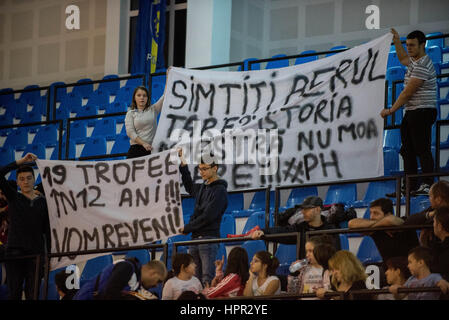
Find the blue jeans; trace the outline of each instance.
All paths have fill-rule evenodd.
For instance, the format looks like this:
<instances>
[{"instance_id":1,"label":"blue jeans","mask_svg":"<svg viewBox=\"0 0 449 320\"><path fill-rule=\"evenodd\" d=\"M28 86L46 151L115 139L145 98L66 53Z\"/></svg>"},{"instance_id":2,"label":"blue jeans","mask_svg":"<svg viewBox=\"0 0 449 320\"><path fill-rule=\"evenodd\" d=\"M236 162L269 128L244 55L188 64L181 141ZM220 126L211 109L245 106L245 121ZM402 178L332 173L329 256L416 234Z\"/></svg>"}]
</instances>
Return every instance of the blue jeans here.
<instances>
[{"instance_id":1,"label":"blue jeans","mask_svg":"<svg viewBox=\"0 0 449 320\"><path fill-rule=\"evenodd\" d=\"M199 245L189 246L189 252L193 257L194 261L196 265L196 276L204 285L206 282L210 284L212 280L215 276L215 264L216 258L218 251L219 245L216 243L212 244L205 244ZM199 237L192 240L207 239L215 239L215 237L209 237Z\"/></svg>"}]
</instances>

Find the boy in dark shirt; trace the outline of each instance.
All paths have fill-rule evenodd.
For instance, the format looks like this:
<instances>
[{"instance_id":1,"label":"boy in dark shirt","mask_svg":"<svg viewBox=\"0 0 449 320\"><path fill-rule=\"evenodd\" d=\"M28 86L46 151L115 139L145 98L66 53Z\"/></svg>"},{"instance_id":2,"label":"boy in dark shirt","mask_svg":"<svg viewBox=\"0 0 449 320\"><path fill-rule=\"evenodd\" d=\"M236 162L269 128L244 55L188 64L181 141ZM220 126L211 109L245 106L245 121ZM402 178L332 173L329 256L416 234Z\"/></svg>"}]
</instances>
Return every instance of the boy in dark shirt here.
<instances>
[{"instance_id":1,"label":"boy in dark shirt","mask_svg":"<svg viewBox=\"0 0 449 320\"><path fill-rule=\"evenodd\" d=\"M35 193L34 188L35 179L33 169L28 166L21 166L26 163L33 162L38 158L33 154L29 153L24 157L4 167L0 168L0 187L7 199L8 203L8 212L10 221L7 246L5 257L10 258L27 255L43 254L46 250L50 251L51 245L50 230L47 206L45 198ZM25 280L25 295L27 300L33 298L33 292L36 269L36 259L26 259L24 260L12 260L6 263L7 283L9 291L10 299L16 300L20 300L22 296L23 284ZM20 187L21 193L14 189L4 176L9 172L16 169L17 185Z\"/></svg>"}]
</instances>

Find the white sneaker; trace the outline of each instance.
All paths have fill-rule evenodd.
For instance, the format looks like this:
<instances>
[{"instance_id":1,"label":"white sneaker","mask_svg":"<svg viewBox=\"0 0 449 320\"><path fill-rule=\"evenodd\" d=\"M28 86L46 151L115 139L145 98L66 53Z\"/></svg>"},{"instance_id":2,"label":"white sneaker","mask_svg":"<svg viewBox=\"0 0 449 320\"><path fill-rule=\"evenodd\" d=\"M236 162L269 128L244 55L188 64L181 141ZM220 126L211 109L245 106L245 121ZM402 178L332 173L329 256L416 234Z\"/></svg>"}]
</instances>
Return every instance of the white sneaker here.
<instances>
[{"instance_id":1,"label":"white sneaker","mask_svg":"<svg viewBox=\"0 0 449 320\"><path fill-rule=\"evenodd\" d=\"M425 195L423 196L428 196L430 191L430 186L428 184L424 184L424 183L420 185L420 186L416 191L412 192L411 191L411 196L415 197L416 196Z\"/></svg>"}]
</instances>

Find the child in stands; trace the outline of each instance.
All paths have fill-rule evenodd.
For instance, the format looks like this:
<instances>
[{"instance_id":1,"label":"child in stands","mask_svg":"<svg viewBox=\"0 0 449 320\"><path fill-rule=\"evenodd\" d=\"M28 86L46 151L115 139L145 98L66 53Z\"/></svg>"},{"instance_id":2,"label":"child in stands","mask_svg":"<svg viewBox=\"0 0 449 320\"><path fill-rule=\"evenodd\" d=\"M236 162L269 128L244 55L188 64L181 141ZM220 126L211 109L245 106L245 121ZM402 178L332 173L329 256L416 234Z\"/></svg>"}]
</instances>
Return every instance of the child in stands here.
<instances>
[{"instance_id":1,"label":"child in stands","mask_svg":"<svg viewBox=\"0 0 449 320\"><path fill-rule=\"evenodd\" d=\"M194 277L196 266L193 258L190 254L184 253L179 253L174 256L173 261L173 266L172 277L165 283L162 294L162 300L175 300L185 291L191 291L197 294L201 292L203 289L202 285L198 278Z\"/></svg>"},{"instance_id":2,"label":"child in stands","mask_svg":"<svg viewBox=\"0 0 449 320\"><path fill-rule=\"evenodd\" d=\"M432 260L431 248L423 247L416 247L409 252L408 259L408 268L412 276L402 285L393 285L389 287L390 292L394 295L395 299L404 299L407 295L405 294L398 294L398 289L402 287L408 288L429 287L437 286L438 282L442 280L441 274L431 273L429 266ZM408 294L409 301L410 300L437 300L440 298L441 292L419 292Z\"/></svg>"},{"instance_id":3,"label":"child in stands","mask_svg":"<svg viewBox=\"0 0 449 320\"><path fill-rule=\"evenodd\" d=\"M280 279L275 274L279 264L278 259L270 253L266 251L259 251L254 256L250 265L250 275L245 287L244 294L246 296L258 296L280 294L281 288Z\"/></svg>"},{"instance_id":4,"label":"child in stands","mask_svg":"<svg viewBox=\"0 0 449 320\"><path fill-rule=\"evenodd\" d=\"M248 256L246 250L240 247L235 247L230 251L225 271L223 274L224 257L220 260L215 261L216 269L216 276L212 281L210 287L206 287L202 292L204 296L209 299L220 297L229 297L240 296L243 294L244 284L247 280L249 276L248 271Z\"/></svg>"},{"instance_id":5,"label":"child in stands","mask_svg":"<svg viewBox=\"0 0 449 320\"><path fill-rule=\"evenodd\" d=\"M300 294L305 293L314 293L319 288L330 289L330 281L329 272L327 269L327 262L336 251L332 244L326 243L326 239L322 237L312 237L307 241L305 246L306 252L306 258L309 264L299 271L297 276L289 274L287 292ZM326 269L317 261L315 253L317 253L326 265Z\"/></svg>"}]
</instances>

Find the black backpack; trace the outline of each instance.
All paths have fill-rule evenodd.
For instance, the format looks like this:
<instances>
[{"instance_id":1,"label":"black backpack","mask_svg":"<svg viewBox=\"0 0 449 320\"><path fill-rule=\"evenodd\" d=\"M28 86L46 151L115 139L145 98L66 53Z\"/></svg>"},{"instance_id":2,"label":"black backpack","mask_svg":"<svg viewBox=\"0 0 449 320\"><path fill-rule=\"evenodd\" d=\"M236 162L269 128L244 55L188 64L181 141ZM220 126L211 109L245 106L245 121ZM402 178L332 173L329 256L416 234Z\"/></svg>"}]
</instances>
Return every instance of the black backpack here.
<instances>
[{"instance_id":1,"label":"black backpack","mask_svg":"<svg viewBox=\"0 0 449 320\"><path fill-rule=\"evenodd\" d=\"M337 204L332 204L330 208L329 209L329 213L327 218L328 222L337 226L342 222L348 221L357 217L357 215L355 209L351 207L346 210L345 209L345 205L341 203L335 203Z\"/></svg>"}]
</instances>

